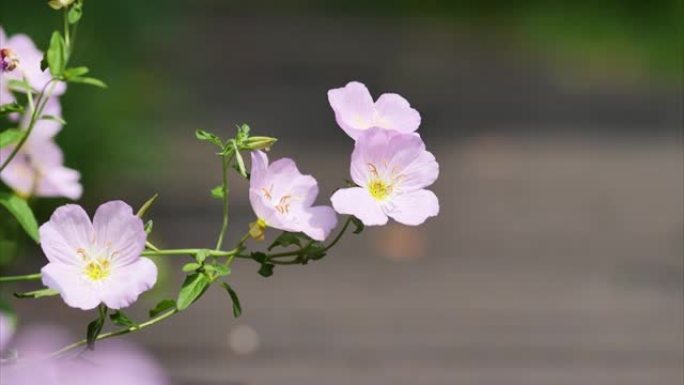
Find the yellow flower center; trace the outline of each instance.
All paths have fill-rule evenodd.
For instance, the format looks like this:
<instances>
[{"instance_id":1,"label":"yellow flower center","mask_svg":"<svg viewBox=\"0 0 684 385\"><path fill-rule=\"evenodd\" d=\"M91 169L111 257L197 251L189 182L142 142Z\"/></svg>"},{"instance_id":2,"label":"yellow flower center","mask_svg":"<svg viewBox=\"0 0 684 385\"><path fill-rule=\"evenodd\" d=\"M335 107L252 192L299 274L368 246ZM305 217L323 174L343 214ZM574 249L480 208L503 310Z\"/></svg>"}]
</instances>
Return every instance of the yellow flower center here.
<instances>
[{"instance_id":1,"label":"yellow flower center","mask_svg":"<svg viewBox=\"0 0 684 385\"><path fill-rule=\"evenodd\" d=\"M110 264L109 260L105 259L100 259L98 260L92 260L86 264L84 269L84 273L90 280L94 281L98 281L107 278L110 274Z\"/></svg>"},{"instance_id":2,"label":"yellow flower center","mask_svg":"<svg viewBox=\"0 0 684 385\"><path fill-rule=\"evenodd\" d=\"M372 197L377 200L383 200L389 196L392 192L393 186L380 179L373 179L368 185L368 189Z\"/></svg>"}]
</instances>

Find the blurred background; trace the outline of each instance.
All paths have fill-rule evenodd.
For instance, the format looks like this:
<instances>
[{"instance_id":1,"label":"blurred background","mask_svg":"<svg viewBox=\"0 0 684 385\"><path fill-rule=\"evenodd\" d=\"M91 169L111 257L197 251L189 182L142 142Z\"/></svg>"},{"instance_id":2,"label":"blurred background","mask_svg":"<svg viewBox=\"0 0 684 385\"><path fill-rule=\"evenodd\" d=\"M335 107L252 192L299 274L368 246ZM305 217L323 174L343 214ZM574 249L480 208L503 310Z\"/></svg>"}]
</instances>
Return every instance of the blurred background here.
<instances>
[{"instance_id":1,"label":"blurred background","mask_svg":"<svg viewBox=\"0 0 684 385\"><path fill-rule=\"evenodd\" d=\"M236 123L250 123L254 134L279 137L271 157L294 157L302 171L316 175L321 185L321 204L347 179L352 142L336 125L325 92L355 79L366 83L375 97L385 92L401 93L422 113L421 134L441 165L441 176L433 188L440 198L441 214L417 229L394 224L348 238L326 259L301 267L278 268L268 280L256 274L257 264L239 262L230 278L243 303L244 316L234 321L227 295L215 287L189 311L129 339L147 346L179 385L306 384L450 385L457 384L529 385L542 384L681 384L683 380L683 223L682 102L683 81L682 1L484 1L218 1L87 1L74 59L110 85L106 91L73 85L62 99L67 125L58 138L69 166L81 170L86 193L81 203L91 212L103 201L122 198L136 207L156 191L161 195L152 211L155 244L165 247L212 246L220 224L220 204L208 194L220 180L220 165L210 146L193 139L197 127L232 137ZM27 32L42 48L62 20L41 1L8 1L0 3L0 22L9 34ZM35 303L11 302L25 322L65 322L80 336L93 315L65 307L57 297ZM175 272L184 261L161 262L165 276L156 291L144 296L132 314L141 319L158 298L175 294L181 278ZM244 183L236 182L231 195L232 212L231 239L237 239L253 219ZM29 244L3 250L3 259L16 259L9 273L32 273L44 263L39 249ZM38 201L40 223L63 200Z\"/></svg>"}]
</instances>

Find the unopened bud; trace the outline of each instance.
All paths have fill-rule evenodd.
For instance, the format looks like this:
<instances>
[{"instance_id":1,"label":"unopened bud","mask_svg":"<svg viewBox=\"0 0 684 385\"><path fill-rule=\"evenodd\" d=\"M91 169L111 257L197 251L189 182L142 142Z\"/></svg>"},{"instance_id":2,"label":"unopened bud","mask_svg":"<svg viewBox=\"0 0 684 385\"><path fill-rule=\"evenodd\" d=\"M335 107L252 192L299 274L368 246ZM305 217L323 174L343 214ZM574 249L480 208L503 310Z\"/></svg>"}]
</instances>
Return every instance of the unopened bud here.
<instances>
[{"instance_id":1,"label":"unopened bud","mask_svg":"<svg viewBox=\"0 0 684 385\"><path fill-rule=\"evenodd\" d=\"M266 228L267 228L266 222L262 219L258 219L258 220L249 224L249 235L254 239L258 241L263 241Z\"/></svg>"},{"instance_id":2,"label":"unopened bud","mask_svg":"<svg viewBox=\"0 0 684 385\"><path fill-rule=\"evenodd\" d=\"M268 150L277 140L276 138L259 136L253 136L255 137L250 137L244 141L245 149L250 150L261 150L263 149Z\"/></svg>"},{"instance_id":3,"label":"unopened bud","mask_svg":"<svg viewBox=\"0 0 684 385\"><path fill-rule=\"evenodd\" d=\"M56 10L58 10L62 8L67 7L72 4L75 0L50 0L49 2L48 0L48 5L52 8Z\"/></svg>"},{"instance_id":4,"label":"unopened bud","mask_svg":"<svg viewBox=\"0 0 684 385\"><path fill-rule=\"evenodd\" d=\"M0 51L0 72L10 72L14 70L19 64L19 59L16 55L11 49L7 48L2 48Z\"/></svg>"}]
</instances>

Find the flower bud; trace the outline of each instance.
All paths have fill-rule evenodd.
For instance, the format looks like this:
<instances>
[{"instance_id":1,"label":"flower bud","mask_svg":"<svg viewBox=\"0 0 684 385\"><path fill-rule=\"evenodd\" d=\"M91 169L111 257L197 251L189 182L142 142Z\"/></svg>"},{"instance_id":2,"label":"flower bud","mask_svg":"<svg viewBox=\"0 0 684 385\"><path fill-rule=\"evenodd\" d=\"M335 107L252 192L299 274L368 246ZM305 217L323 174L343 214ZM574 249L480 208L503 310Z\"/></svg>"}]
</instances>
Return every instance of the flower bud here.
<instances>
[{"instance_id":1,"label":"flower bud","mask_svg":"<svg viewBox=\"0 0 684 385\"><path fill-rule=\"evenodd\" d=\"M48 0L48 5L52 8L56 10L58 10L62 8L67 7L72 4L75 0L50 0L49 2Z\"/></svg>"},{"instance_id":2,"label":"flower bud","mask_svg":"<svg viewBox=\"0 0 684 385\"><path fill-rule=\"evenodd\" d=\"M246 139L243 143L245 150L268 150L277 140L276 138L260 136L253 136L255 137L250 137Z\"/></svg>"},{"instance_id":3,"label":"flower bud","mask_svg":"<svg viewBox=\"0 0 684 385\"><path fill-rule=\"evenodd\" d=\"M258 219L258 220L249 224L249 235L254 239L258 241L263 241L266 228L267 228L266 222L262 219Z\"/></svg>"},{"instance_id":4,"label":"flower bud","mask_svg":"<svg viewBox=\"0 0 684 385\"><path fill-rule=\"evenodd\" d=\"M2 48L0 51L0 72L10 72L14 70L19 64L19 59L16 55L11 49L7 48Z\"/></svg>"}]
</instances>

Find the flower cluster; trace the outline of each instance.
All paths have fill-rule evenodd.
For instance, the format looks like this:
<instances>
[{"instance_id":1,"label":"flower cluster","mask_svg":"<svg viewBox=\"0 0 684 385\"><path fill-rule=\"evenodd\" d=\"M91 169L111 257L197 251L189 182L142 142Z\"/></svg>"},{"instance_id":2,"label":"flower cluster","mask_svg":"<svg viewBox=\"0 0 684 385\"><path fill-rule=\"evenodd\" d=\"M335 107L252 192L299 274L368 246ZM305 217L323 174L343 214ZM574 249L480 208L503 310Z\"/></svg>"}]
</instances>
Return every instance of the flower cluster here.
<instances>
[{"instance_id":1,"label":"flower cluster","mask_svg":"<svg viewBox=\"0 0 684 385\"><path fill-rule=\"evenodd\" d=\"M275 137L251 136L249 125L240 125L234 137L227 139L203 130L196 131L197 139L213 144L222 166L221 182L210 194L222 202L222 225L214 248L162 249L147 240L153 221L142 221L157 195L145 202L135 214L131 206L121 201L112 201L99 205L92 219L80 205L68 204L57 208L46 223L39 227L28 202L28 197L65 197L76 201L82 194L79 172L64 166L64 156L54 139L64 124L59 97L66 91L66 82L105 86L100 80L84 76L89 68L68 66L73 41L69 38L82 14L83 0L51 0L49 6L64 13L64 32L54 31L46 53L41 52L26 35L7 37L0 26L0 113L7 116L14 127L0 132L0 178L14 193L0 192L0 202L34 240L38 241L48 263L37 274L0 277L0 283L40 279L45 287L30 292L14 294L21 299L59 295L68 306L84 310L96 309L97 317L87 326L86 338L47 355L61 357L81 346L93 348L96 341L139 331L187 309L211 287L220 286L231 298L235 318L242 314L242 306L230 280L232 263L238 259L257 262L260 276L269 277L279 265L303 265L323 258L353 223L356 234L366 226L385 225L390 217L401 224L416 226L439 213L438 197L428 189L438 178L439 166L417 132L421 122L421 115L399 94L386 93L374 101L365 85L355 81L327 93L339 127L355 141L349 168L352 185L336 190L330 198L331 205L315 204L319 194L318 182L310 175L303 174L291 158L283 158L270 162L266 152L276 141ZM6 354L14 326L14 318L0 312L0 364L17 363L9 369L2 367L0 379L9 384L164 384L165 380L143 365L145 360L126 350L122 353L105 349L88 358L95 366L76 360L26 362ZM157 283L157 266L149 257L184 256L192 259L181 268L186 275L176 297L161 300L149 312L150 319L137 323L122 312ZM249 182L249 200L256 218L233 248L226 250L223 246L229 223L229 174L233 169ZM248 250L250 238L262 241L267 227L283 231L265 250ZM337 235L325 243L338 224L338 214L348 215ZM252 168L247 171L242 153L249 153ZM135 377L116 368L136 367ZM35 345L16 343L20 350L31 351ZM102 333L108 321L118 330Z\"/></svg>"},{"instance_id":2,"label":"flower cluster","mask_svg":"<svg viewBox=\"0 0 684 385\"><path fill-rule=\"evenodd\" d=\"M428 151L419 135L415 133L421 121L420 115L404 98L396 94L382 94L375 103L366 87L359 82L350 82L345 87L328 91L328 97L339 125L356 141L351 160L350 172L352 180L359 186L339 190L330 198L337 213L354 215L366 225L382 225L388 222L388 216L405 225L418 225L439 212L439 204L436 195L425 188L434 183L438 176L439 168L434 156Z\"/></svg>"},{"instance_id":3,"label":"flower cluster","mask_svg":"<svg viewBox=\"0 0 684 385\"><path fill-rule=\"evenodd\" d=\"M55 137L62 128L63 122L59 97L66 89L65 82L54 81L49 71L41 69L41 62L44 55L27 35L19 34L8 38L0 25L0 50L3 54L3 71L0 71L0 104L9 104L17 102L12 89L12 81L24 83L31 88L22 90L27 93L40 92L51 86L51 96L47 95L43 100L38 100L27 108L20 118L16 112L9 117L13 120L18 120L21 132L26 133L31 130L22 146L17 150L17 143L0 148L0 159L4 161L10 158L16 150L11 162L0 172L0 179L21 196L54 197L64 197L74 200L79 199L82 194L79 172L64 166L64 155L55 141Z\"/></svg>"}]
</instances>

